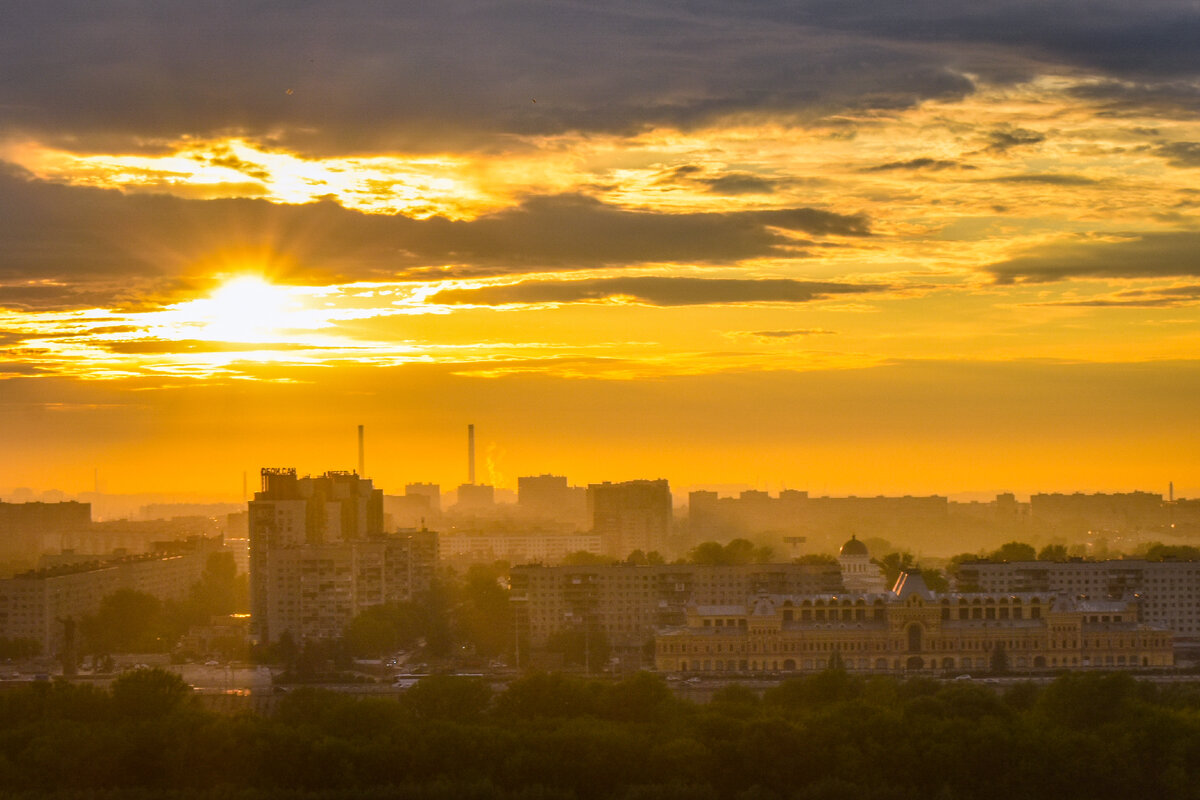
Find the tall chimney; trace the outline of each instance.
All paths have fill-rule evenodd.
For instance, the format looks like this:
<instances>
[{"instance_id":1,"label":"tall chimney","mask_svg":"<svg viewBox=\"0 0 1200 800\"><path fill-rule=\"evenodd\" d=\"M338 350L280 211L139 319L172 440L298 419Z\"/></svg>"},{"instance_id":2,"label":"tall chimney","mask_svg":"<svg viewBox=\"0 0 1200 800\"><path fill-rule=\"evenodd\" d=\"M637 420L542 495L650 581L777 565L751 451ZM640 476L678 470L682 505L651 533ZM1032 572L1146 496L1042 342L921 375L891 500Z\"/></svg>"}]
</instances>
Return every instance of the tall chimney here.
<instances>
[{"instance_id":1,"label":"tall chimney","mask_svg":"<svg viewBox=\"0 0 1200 800\"><path fill-rule=\"evenodd\" d=\"M469 477L468 484L475 485L475 456L474 433L474 424L468 424L468 455Z\"/></svg>"},{"instance_id":2,"label":"tall chimney","mask_svg":"<svg viewBox=\"0 0 1200 800\"><path fill-rule=\"evenodd\" d=\"M359 424L358 427L358 471L359 477L365 477L365 459L364 436L364 425Z\"/></svg>"}]
</instances>

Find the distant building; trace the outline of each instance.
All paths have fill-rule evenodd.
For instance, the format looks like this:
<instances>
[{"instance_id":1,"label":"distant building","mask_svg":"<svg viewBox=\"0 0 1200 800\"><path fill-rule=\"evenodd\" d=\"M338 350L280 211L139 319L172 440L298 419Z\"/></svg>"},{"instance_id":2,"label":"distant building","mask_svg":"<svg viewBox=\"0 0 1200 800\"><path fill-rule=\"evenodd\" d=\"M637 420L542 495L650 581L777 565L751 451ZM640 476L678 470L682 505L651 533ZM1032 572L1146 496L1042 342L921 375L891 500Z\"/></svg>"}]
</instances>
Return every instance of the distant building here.
<instances>
[{"instance_id":1,"label":"distant building","mask_svg":"<svg viewBox=\"0 0 1200 800\"><path fill-rule=\"evenodd\" d=\"M907 674L988 671L1000 665L1017 672L1047 669L1123 669L1173 666L1171 633L1139 622L1136 601L1084 601L1062 595L1035 593L1001 593L934 594L917 573L903 573L893 591L880 594L792 594L760 593L736 603L718 604L689 603L684 624L657 635L655 663L659 672L736 674L791 673L825 669L837 661L851 671Z\"/></svg>"},{"instance_id":2,"label":"distant building","mask_svg":"<svg viewBox=\"0 0 1200 800\"><path fill-rule=\"evenodd\" d=\"M735 497L720 497L713 491L696 491L689 494L688 529L693 542L709 540L725 541L737 537L756 537L764 534L805 535L811 544L832 544L843 539L846 530L869 531L877 535L919 533L923 535L942 535L946 533L948 522L948 499L940 496L918 497L810 497L806 491L784 490L775 498L762 491L748 490Z\"/></svg>"},{"instance_id":3,"label":"distant building","mask_svg":"<svg viewBox=\"0 0 1200 800\"><path fill-rule=\"evenodd\" d=\"M490 511L495 505L495 489L492 485L469 484L462 484L457 489L457 499L455 511L460 513L468 512Z\"/></svg>"},{"instance_id":4,"label":"distant building","mask_svg":"<svg viewBox=\"0 0 1200 800\"><path fill-rule=\"evenodd\" d=\"M96 613L104 597L124 588L150 594L162 600L182 599L202 576L209 554L223 549L219 539L194 541L178 548L174 554L153 553L64 564L20 574L0 582L0 637L36 639L45 655L53 655L62 645L63 621L70 619L77 623L85 617Z\"/></svg>"},{"instance_id":5,"label":"distant building","mask_svg":"<svg viewBox=\"0 0 1200 800\"><path fill-rule=\"evenodd\" d=\"M565 476L546 475L518 477L518 506L524 517L572 523L578 526L584 526L589 524L587 512L587 488L569 486Z\"/></svg>"},{"instance_id":6,"label":"distant building","mask_svg":"<svg viewBox=\"0 0 1200 800\"><path fill-rule=\"evenodd\" d=\"M839 553L838 560L841 570L843 583L846 591L856 593L881 593L887 590L885 579L880 566L873 563L868 549L864 543L853 536L842 547Z\"/></svg>"},{"instance_id":7,"label":"distant building","mask_svg":"<svg viewBox=\"0 0 1200 800\"><path fill-rule=\"evenodd\" d=\"M1064 532L1083 532L1094 529L1127 530L1168 524L1169 510L1161 495L1145 492L1126 493L1064 494L1033 494L1030 499L1032 517L1035 523Z\"/></svg>"},{"instance_id":8,"label":"distant building","mask_svg":"<svg viewBox=\"0 0 1200 800\"><path fill-rule=\"evenodd\" d=\"M588 485L588 504L594 532L599 534L606 554L623 559L636 550L666 552L669 548L669 540L672 518L672 502L668 481L664 479L595 484Z\"/></svg>"},{"instance_id":9,"label":"distant building","mask_svg":"<svg viewBox=\"0 0 1200 800\"><path fill-rule=\"evenodd\" d=\"M456 530L439 536L439 550L441 560L463 564L490 564L500 560L515 564L541 563L558 564L569 554L581 552L597 555L601 553L600 536L590 532L527 529L519 532L484 530Z\"/></svg>"},{"instance_id":10,"label":"distant building","mask_svg":"<svg viewBox=\"0 0 1200 800\"><path fill-rule=\"evenodd\" d=\"M53 503L33 502L16 503L0 502L0 562L17 562L32 566L42 552L61 548L61 538L89 530L91 523L91 504L70 501Z\"/></svg>"},{"instance_id":11,"label":"distant building","mask_svg":"<svg viewBox=\"0 0 1200 800\"><path fill-rule=\"evenodd\" d=\"M1074 560L1066 562L1034 561L1002 562L979 561L961 563L956 578L957 586L985 592L1027 592L1060 593L1092 600L1120 600L1138 596L1140 621L1172 630L1177 644L1200 642L1200 562L1184 561L1155 562L1136 559L1099 561Z\"/></svg>"},{"instance_id":12,"label":"distant building","mask_svg":"<svg viewBox=\"0 0 1200 800\"><path fill-rule=\"evenodd\" d=\"M370 481L353 473L330 472L320 476L299 478L293 469L263 469L263 488L250 503L250 574L252 630L260 642L276 642L286 631L296 641L337 638L353 617L368 606L407 600L430 586L437 560L437 533L426 531L386 536L383 529L383 494Z\"/></svg>"},{"instance_id":13,"label":"distant building","mask_svg":"<svg viewBox=\"0 0 1200 800\"><path fill-rule=\"evenodd\" d=\"M428 507L433 514L440 514L441 510L441 494L440 485L429 483L408 483L405 488L405 497L419 496L428 498Z\"/></svg>"},{"instance_id":14,"label":"distant building","mask_svg":"<svg viewBox=\"0 0 1200 800\"><path fill-rule=\"evenodd\" d=\"M659 626L684 624L684 610L689 603L718 604L741 602L760 591L776 593L836 593L842 590L841 573L837 564L804 564L786 563L727 566L680 564L640 566L622 564L571 566L522 565L511 568L511 599L521 637L535 648L543 647L552 635L568 630L584 628L605 633L614 645L636 649L650 641Z\"/></svg>"}]
</instances>

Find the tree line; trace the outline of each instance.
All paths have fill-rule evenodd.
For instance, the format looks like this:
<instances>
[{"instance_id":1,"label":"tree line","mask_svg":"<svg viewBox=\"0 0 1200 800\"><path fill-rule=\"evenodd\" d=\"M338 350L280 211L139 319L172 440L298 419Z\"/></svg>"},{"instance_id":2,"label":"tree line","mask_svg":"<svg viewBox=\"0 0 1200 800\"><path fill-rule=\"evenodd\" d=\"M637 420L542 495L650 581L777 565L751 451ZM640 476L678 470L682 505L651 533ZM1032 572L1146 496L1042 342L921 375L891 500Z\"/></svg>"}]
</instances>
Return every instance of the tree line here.
<instances>
[{"instance_id":1,"label":"tree line","mask_svg":"<svg viewBox=\"0 0 1200 800\"><path fill-rule=\"evenodd\" d=\"M1022 682L1006 689L972 683L856 676L837 669L784 682L760 693L741 685L725 686L704 705L678 698L663 679L643 672L609 684L558 674L530 673L499 689L481 679L441 676L424 679L397 698L358 697L307 688L282 696L270 715L222 715L202 710L188 688L174 673L144 669L124 675L108 691L62 681L0 692L0 793L7 797L176 798L444 798L682 800L899 800L903 798L1056 799L1192 798L1200 794L1200 687L1191 684L1153 685L1123 674L1073 673L1042 686Z\"/></svg>"}]
</instances>

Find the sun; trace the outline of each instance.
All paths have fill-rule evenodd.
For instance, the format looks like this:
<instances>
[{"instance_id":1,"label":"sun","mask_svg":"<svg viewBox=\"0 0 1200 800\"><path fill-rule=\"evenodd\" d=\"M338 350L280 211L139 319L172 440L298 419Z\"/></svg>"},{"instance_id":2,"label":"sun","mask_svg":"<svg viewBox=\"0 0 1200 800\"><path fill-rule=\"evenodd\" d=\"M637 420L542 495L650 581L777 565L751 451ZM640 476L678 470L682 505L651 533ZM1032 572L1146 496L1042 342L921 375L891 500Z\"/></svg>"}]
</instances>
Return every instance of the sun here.
<instances>
[{"instance_id":1,"label":"sun","mask_svg":"<svg viewBox=\"0 0 1200 800\"><path fill-rule=\"evenodd\" d=\"M208 341L251 343L277 342L288 328L293 327L298 308L296 300L288 289L272 284L257 275L240 275L228 279L208 297L177 304L170 310L168 323L180 334L189 338Z\"/></svg>"}]
</instances>

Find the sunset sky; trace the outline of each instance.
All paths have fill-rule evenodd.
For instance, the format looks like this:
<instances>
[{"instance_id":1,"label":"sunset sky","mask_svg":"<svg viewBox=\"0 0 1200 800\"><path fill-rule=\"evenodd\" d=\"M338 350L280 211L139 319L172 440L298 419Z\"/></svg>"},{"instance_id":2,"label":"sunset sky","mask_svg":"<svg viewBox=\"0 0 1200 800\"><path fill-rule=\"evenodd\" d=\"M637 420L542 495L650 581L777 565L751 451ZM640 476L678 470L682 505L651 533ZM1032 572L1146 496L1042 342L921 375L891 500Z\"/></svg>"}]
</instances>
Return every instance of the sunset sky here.
<instances>
[{"instance_id":1,"label":"sunset sky","mask_svg":"<svg viewBox=\"0 0 1200 800\"><path fill-rule=\"evenodd\" d=\"M108 492L170 491L236 499L244 471L292 465L304 472L354 468L357 424L367 425L367 474L396 494L406 481L465 482L465 424L476 424L481 479L514 488L517 476L551 471L577 482L666 477L676 486L719 482L837 494L1060 490L1200 493L1200 9L1187 2L594 2L25 2L0 3L0 498L12 487L91 489L96 468Z\"/></svg>"}]
</instances>

